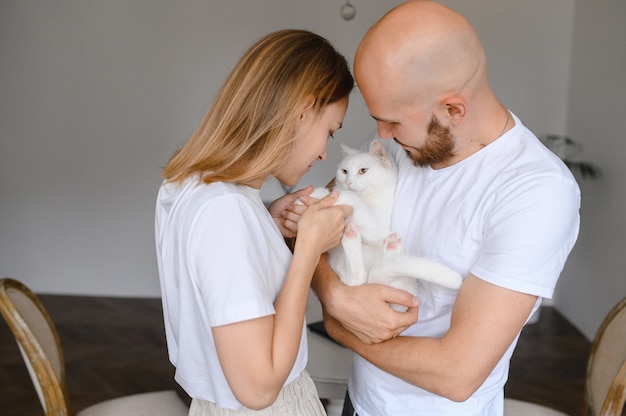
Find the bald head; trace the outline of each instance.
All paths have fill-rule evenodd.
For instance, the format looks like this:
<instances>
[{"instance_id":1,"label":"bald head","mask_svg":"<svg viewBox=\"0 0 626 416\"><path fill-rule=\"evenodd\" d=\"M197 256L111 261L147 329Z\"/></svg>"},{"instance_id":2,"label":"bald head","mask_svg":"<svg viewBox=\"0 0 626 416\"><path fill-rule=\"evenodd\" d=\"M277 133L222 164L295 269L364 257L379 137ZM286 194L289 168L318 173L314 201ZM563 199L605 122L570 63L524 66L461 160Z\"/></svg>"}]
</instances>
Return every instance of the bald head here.
<instances>
[{"instance_id":1,"label":"bald head","mask_svg":"<svg viewBox=\"0 0 626 416\"><path fill-rule=\"evenodd\" d=\"M396 100L411 99L436 99L447 94L470 94L472 90L486 83L486 62L484 50L474 29L461 15L443 5L431 1L413 0L402 4L390 11L371 27L363 39L356 52L354 68L359 87L363 90L384 88L389 90Z\"/></svg>"}]
</instances>

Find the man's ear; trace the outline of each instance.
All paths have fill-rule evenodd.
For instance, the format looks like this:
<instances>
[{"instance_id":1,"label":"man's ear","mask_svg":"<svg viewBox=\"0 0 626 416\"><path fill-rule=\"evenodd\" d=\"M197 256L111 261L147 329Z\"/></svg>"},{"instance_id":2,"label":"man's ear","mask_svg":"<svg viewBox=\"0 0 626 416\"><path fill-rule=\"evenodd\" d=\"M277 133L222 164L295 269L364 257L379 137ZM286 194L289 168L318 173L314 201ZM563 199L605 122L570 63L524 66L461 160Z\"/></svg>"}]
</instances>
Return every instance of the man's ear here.
<instances>
[{"instance_id":1,"label":"man's ear","mask_svg":"<svg viewBox=\"0 0 626 416\"><path fill-rule=\"evenodd\" d=\"M467 107L465 100L459 97L447 97L442 103L445 110L445 114L449 121L450 125L457 125L462 122L466 114Z\"/></svg>"}]
</instances>

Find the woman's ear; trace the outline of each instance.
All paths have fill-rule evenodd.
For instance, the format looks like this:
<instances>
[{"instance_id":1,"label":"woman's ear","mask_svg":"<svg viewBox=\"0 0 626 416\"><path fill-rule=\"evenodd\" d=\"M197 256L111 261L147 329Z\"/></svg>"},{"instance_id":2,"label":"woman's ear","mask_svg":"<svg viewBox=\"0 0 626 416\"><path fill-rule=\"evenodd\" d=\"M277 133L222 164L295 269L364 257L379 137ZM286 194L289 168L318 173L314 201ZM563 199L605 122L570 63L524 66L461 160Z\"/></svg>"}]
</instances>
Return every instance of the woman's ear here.
<instances>
[{"instance_id":1,"label":"woman's ear","mask_svg":"<svg viewBox=\"0 0 626 416\"><path fill-rule=\"evenodd\" d=\"M303 105L300 114L299 120L303 121L306 115L306 114L313 111L313 107L315 102L315 97L311 96L310 96L303 100Z\"/></svg>"}]
</instances>

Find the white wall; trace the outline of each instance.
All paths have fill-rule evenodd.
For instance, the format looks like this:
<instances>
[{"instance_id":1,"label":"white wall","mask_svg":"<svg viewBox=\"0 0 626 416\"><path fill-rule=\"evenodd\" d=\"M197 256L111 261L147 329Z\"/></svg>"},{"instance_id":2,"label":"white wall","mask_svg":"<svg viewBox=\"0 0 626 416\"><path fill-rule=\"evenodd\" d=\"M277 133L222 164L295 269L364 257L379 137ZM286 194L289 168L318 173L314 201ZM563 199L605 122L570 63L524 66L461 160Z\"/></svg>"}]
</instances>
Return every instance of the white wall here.
<instances>
[{"instance_id":1,"label":"white wall","mask_svg":"<svg viewBox=\"0 0 626 416\"><path fill-rule=\"evenodd\" d=\"M0 2L0 236L0 275L21 279L38 292L130 296L159 296L153 245L153 205L160 178L160 167L196 126L225 75L248 44L267 31L288 27L309 28L329 38L350 59L367 27L398 1L354 0L358 16L348 23L338 16L342 1L318 0L187 0L174 2L163 0L7 0ZM476 26L487 48L494 87L504 103L538 133L551 132L562 133L565 129L572 42L574 0L531 0L519 2L449 0L444 2L462 11ZM375 128L362 102L356 93L338 139L356 145ZM336 154L304 178L303 183L324 184L333 176ZM337 153L337 144L331 144L330 153Z\"/></svg>"},{"instance_id":2,"label":"white wall","mask_svg":"<svg viewBox=\"0 0 626 416\"><path fill-rule=\"evenodd\" d=\"M626 1L600 0L589 1L579 0L576 4L575 16L574 49L571 67L567 129L568 135L583 145L586 158L601 166L604 176L598 181L582 181L581 232L577 243L570 257L557 291L556 306L590 338L594 335L601 321L611 307L626 295L626 222L624 218L626 211L626 135L624 131L624 118L626 110L626 26L623 21L626 16Z\"/></svg>"},{"instance_id":3,"label":"white wall","mask_svg":"<svg viewBox=\"0 0 626 416\"><path fill-rule=\"evenodd\" d=\"M135 0L8 0L0 2L0 178L0 275L21 279L38 292L154 296L159 294L153 243L153 213L155 196L160 180L160 167L194 129L228 70L251 42L271 30L288 27L309 28L328 37L350 57L363 33L385 10L399 2L359 1L357 18L347 23L340 18L337 1L275 0L187 0L183 1ZM347 124L371 131L370 121L357 122L353 114Z\"/></svg>"}]
</instances>

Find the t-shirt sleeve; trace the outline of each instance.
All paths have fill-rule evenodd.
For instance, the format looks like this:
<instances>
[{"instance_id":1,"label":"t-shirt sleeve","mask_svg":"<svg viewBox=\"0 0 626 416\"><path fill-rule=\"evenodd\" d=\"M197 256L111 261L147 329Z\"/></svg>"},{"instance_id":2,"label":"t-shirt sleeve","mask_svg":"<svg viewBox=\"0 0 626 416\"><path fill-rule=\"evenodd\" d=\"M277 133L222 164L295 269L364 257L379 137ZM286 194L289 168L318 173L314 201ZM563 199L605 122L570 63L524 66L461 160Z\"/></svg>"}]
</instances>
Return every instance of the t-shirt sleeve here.
<instances>
[{"instance_id":1,"label":"t-shirt sleeve","mask_svg":"<svg viewBox=\"0 0 626 416\"><path fill-rule=\"evenodd\" d=\"M198 212L194 220L190 241L189 258L193 262L190 266L196 276L198 288L196 295L200 297L197 301L204 303L208 313L208 324L214 327L270 315L275 312L273 307L274 297L268 277L267 259L269 255L267 242L261 222L268 219L260 217L258 208L253 206L242 196L234 194L224 196L204 205Z\"/></svg>"},{"instance_id":2,"label":"t-shirt sleeve","mask_svg":"<svg viewBox=\"0 0 626 416\"><path fill-rule=\"evenodd\" d=\"M537 175L519 178L504 191L496 193L493 197L499 199L492 204L493 209L486 214L483 245L480 257L470 272L478 277L489 282L514 290L551 299L557 281L568 255L576 240L579 228L579 211L580 197L577 185L573 179L551 175Z\"/></svg>"}]
</instances>

